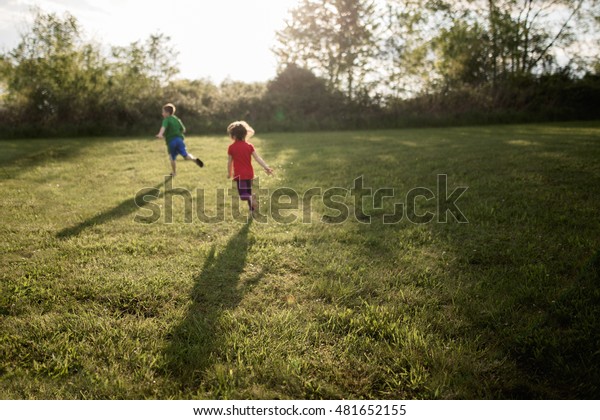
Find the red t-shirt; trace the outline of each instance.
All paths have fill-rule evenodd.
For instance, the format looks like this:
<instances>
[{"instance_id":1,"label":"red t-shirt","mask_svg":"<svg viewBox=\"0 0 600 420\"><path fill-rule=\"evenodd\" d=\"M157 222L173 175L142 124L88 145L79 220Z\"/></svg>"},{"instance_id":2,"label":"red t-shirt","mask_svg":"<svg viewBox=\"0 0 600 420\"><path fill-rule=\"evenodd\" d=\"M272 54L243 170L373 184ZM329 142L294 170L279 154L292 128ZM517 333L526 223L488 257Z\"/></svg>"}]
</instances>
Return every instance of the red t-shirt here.
<instances>
[{"instance_id":1,"label":"red t-shirt","mask_svg":"<svg viewBox=\"0 0 600 420\"><path fill-rule=\"evenodd\" d=\"M234 179L246 180L250 180L254 178L253 168L251 163L252 153L255 151L254 147L251 143L244 141L236 140L228 147L228 155L232 156L234 172Z\"/></svg>"}]
</instances>

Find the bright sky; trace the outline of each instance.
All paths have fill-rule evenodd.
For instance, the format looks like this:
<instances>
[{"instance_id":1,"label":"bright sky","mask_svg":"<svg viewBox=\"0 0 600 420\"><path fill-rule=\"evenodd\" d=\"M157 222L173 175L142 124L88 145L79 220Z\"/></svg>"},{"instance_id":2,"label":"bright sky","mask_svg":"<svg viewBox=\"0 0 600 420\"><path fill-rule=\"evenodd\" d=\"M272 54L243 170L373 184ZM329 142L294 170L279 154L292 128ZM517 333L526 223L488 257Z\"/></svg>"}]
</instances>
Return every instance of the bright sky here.
<instances>
[{"instance_id":1,"label":"bright sky","mask_svg":"<svg viewBox=\"0 0 600 420\"><path fill-rule=\"evenodd\" d=\"M38 6L45 12L55 12L61 15L67 11L76 17L85 34L85 39L95 40L106 46L125 46L135 41L147 39L150 34L160 32L170 37L174 49L179 52L178 65L181 72L177 77L193 79L208 78L217 84L226 78L248 82L269 80L275 76L277 60L270 50L275 42L275 31L282 29L289 9L295 7L299 0L71 0L0 0L0 51L6 52L15 47L32 19L31 6ZM233 53L236 57L237 65L233 65L230 58Z\"/></svg>"}]
</instances>

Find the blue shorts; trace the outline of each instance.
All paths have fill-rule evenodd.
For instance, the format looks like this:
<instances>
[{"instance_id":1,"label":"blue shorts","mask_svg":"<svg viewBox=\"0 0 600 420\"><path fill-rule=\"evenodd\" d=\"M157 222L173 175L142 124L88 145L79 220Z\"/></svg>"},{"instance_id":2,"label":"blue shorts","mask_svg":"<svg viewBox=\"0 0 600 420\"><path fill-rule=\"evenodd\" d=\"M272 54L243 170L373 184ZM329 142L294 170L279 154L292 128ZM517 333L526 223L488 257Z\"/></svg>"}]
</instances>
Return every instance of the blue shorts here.
<instances>
[{"instance_id":1,"label":"blue shorts","mask_svg":"<svg viewBox=\"0 0 600 420\"><path fill-rule=\"evenodd\" d=\"M185 144L182 137L174 137L168 144L168 152L172 160L176 159L178 154L185 158L188 156Z\"/></svg>"}]
</instances>

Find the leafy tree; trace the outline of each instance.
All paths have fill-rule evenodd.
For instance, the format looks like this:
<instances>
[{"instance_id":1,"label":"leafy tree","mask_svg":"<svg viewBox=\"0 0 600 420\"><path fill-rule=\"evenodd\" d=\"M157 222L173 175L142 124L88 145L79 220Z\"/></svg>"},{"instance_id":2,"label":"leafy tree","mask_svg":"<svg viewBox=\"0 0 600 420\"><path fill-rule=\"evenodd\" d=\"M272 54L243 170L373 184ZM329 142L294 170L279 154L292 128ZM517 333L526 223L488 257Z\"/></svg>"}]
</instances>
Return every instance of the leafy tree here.
<instances>
[{"instance_id":1,"label":"leafy tree","mask_svg":"<svg viewBox=\"0 0 600 420\"><path fill-rule=\"evenodd\" d=\"M127 131L136 126L149 125L155 122L157 113L164 101L165 88L179 71L176 65L177 51L170 46L170 38L160 33L149 36L146 41L135 41L124 47L122 46L112 47L109 71L111 99L111 107L117 115L117 120L124 125Z\"/></svg>"},{"instance_id":2,"label":"leafy tree","mask_svg":"<svg viewBox=\"0 0 600 420\"><path fill-rule=\"evenodd\" d=\"M470 25L463 21L457 21L451 28L441 30L433 45L438 57L436 67L442 78L445 88L451 88L463 85L470 85L475 86L483 84L488 81L490 72L488 59L490 52L488 34L476 23Z\"/></svg>"},{"instance_id":3,"label":"leafy tree","mask_svg":"<svg viewBox=\"0 0 600 420\"><path fill-rule=\"evenodd\" d=\"M112 47L112 60L110 74L114 85L118 86L118 90L122 92L125 103L140 97L145 98L152 96L161 96L161 88L167 85L178 72L176 65L176 58L178 53L169 47L170 38L159 33L150 36L145 42L136 41L125 47Z\"/></svg>"},{"instance_id":4,"label":"leafy tree","mask_svg":"<svg viewBox=\"0 0 600 420\"><path fill-rule=\"evenodd\" d=\"M554 0L550 1L516 0L470 0L456 1L434 0L388 0L388 26L386 50L393 65L391 81L406 79L413 75L430 86L436 86L440 77L446 86L459 82L480 84L489 81L493 83L515 77L526 77L550 73L557 69L557 51L568 49L577 39L576 27L591 18L584 12L598 0ZM431 70L435 73L427 75Z\"/></svg>"},{"instance_id":5,"label":"leafy tree","mask_svg":"<svg viewBox=\"0 0 600 420\"><path fill-rule=\"evenodd\" d=\"M465 13L472 13L483 23L487 18L487 29L491 53L489 57L492 71L492 81L509 76L524 76L536 74L550 73L555 69L557 61L556 53L558 49L566 49L575 42L576 36L575 32L576 26L588 19L582 12L586 0L560 0L544 1L522 0L506 0L498 2L488 0L484 1L475 1L465 9Z\"/></svg>"},{"instance_id":6,"label":"leafy tree","mask_svg":"<svg viewBox=\"0 0 600 420\"><path fill-rule=\"evenodd\" d=\"M161 33L151 34L145 43L145 55L147 63L148 73L148 77L156 83L163 86L169 83L179 72L177 65L177 60L178 52L170 46L171 38Z\"/></svg>"},{"instance_id":7,"label":"leafy tree","mask_svg":"<svg viewBox=\"0 0 600 420\"><path fill-rule=\"evenodd\" d=\"M380 77L383 81L383 92L393 98L398 98L415 96L430 86L435 85L437 79L435 65L431 48L438 31L445 19L444 15L447 8L444 4L427 0L387 0L383 17L385 30L383 34L383 63Z\"/></svg>"},{"instance_id":8,"label":"leafy tree","mask_svg":"<svg viewBox=\"0 0 600 420\"><path fill-rule=\"evenodd\" d=\"M375 18L375 3L362 0L302 0L299 6L291 11L291 16L286 22L286 27L276 33L278 45L274 49L280 64L280 69L290 64L295 64L302 68L309 69L319 76L326 78L328 86L344 91L349 98L353 98L358 86L362 85L372 71L373 60L378 55L376 35L378 24Z\"/></svg>"},{"instance_id":9,"label":"leafy tree","mask_svg":"<svg viewBox=\"0 0 600 420\"><path fill-rule=\"evenodd\" d=\"M345 106L345 97L339 92L332 91L327 85L327 81L316 76L308 69L302 68L295 64L290 64L276 76L276 78L268 83L265 101L268 107L268 114L269 124L279 129L315 129L325 122L331 123L342 114Z\"/></svg>"},{"instance_id":10,"label":"leafy tree","mask_svg":"<svg viewBox=\"0 0 600 420\"><path fill-rule=\"evenodd\" d=\"M266 84L261 82L248 83L226 79L218 87L218 93L212 106L211 114L213 122L212 125L217 132L223 133L229 123L233 121L242 119L248 121L252 124L257 124L257 120L261 118L261 113L263 100L266 90Z\"/></svg>"},{"instance_id":11,"label":"leafy tree","mask_svg":"<svg viewBox=\"0 0 600 420\"><path fill-rule=\"evenodd\" d=\"M10 63L6 57L0 54L0 108L4 101L7 91L8 87L7 86L7 82L9 78L12 71L12 67Z\"/></svg>"},{"instance_id":12,"label":"leafy tree","mask_svg":"<svg viewBox=\"0 0 600 420\"><path fill-rule=\"evenodd\" d=\"M136 41L125 47L112 47L112 54L109 71L111 98L111 107L118 120L126 125L131 125L144 116L144 112L150 112L151 98L157 99L162 96L158 81L153 81L149 76L149 67L146 52L140 42ZM153 107L161 105L152 103Z\"/></svg>"},{"instance_id":13,"label":"leafy tree","mask_svg":"<svg viewBox=\"0 0 600 420\"><path fill-rule=\"evenodd\" d=\"M100 61L99 56L92 45L84 45L81 38L81 31L76 19L68 13L62 19L55 14L44 14L37 10L31 31L23 35L17 47L8 53L7 58L11 70L7 79L8 99L13 106L22 108L29 117L40 122L52 122L63 119L72 120L74 115L81 109L85 97L94 96L90 91L95 88L93 76L87 72Z\"/></svg>"},{"instance_id":14,"label":"leafy tree","mask_svg":"<svg viewBox=\"0 0 600 420\"><path fill-rule=\"evenodd\" d=\"M103 55L101 46L85 41L77 19L68 13L61 16L36 9L31 29L23 34L18 46L2 57L1 73L6 92L4 102L10 104L11 120L18 122L20 127L32 127L36 131L71 133L89 133L106 132L108 128L121 132L148 124L160 108L163 88L178 71L176 65L176 52L169 47L169 38L161 34L151 35L146 42L136 42L127 47L114 47L110 58Z\"/></svg>"},{"instance_id":15,"label":"leafy tree","mask_svg":"<svg viewBox=\"0 0 600 420\"><path fill-rule=\"evenodd\" d=\"M165 101L170 101L176 104L177 108L177 112L186 122L186 127L189 133L195 133L218 130L223 127L218 127L215 121L216 108L220 100L220 93L219 88L215 84L208 80L175 80L165 87L163 95Z\"/></svg>"}]
</instances>

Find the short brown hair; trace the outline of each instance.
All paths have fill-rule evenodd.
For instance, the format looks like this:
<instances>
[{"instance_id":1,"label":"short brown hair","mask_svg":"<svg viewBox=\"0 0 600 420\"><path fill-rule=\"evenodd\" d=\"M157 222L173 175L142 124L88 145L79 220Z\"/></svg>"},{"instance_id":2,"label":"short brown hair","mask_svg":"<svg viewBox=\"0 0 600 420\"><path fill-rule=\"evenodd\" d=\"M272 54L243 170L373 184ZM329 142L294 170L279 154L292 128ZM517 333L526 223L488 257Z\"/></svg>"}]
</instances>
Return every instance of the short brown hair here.
<instances>
[{"instance_id":1,"label":"short brown hair","mask_svg":"<svg viewBox=\"0 0 600 420\"><path fill-rule=\"evenodd\" d=\"M176 108L172 103L168 103L163 106L163 110L171 115L173 115L175 112Z\"/></svg>"}]
</instances>

